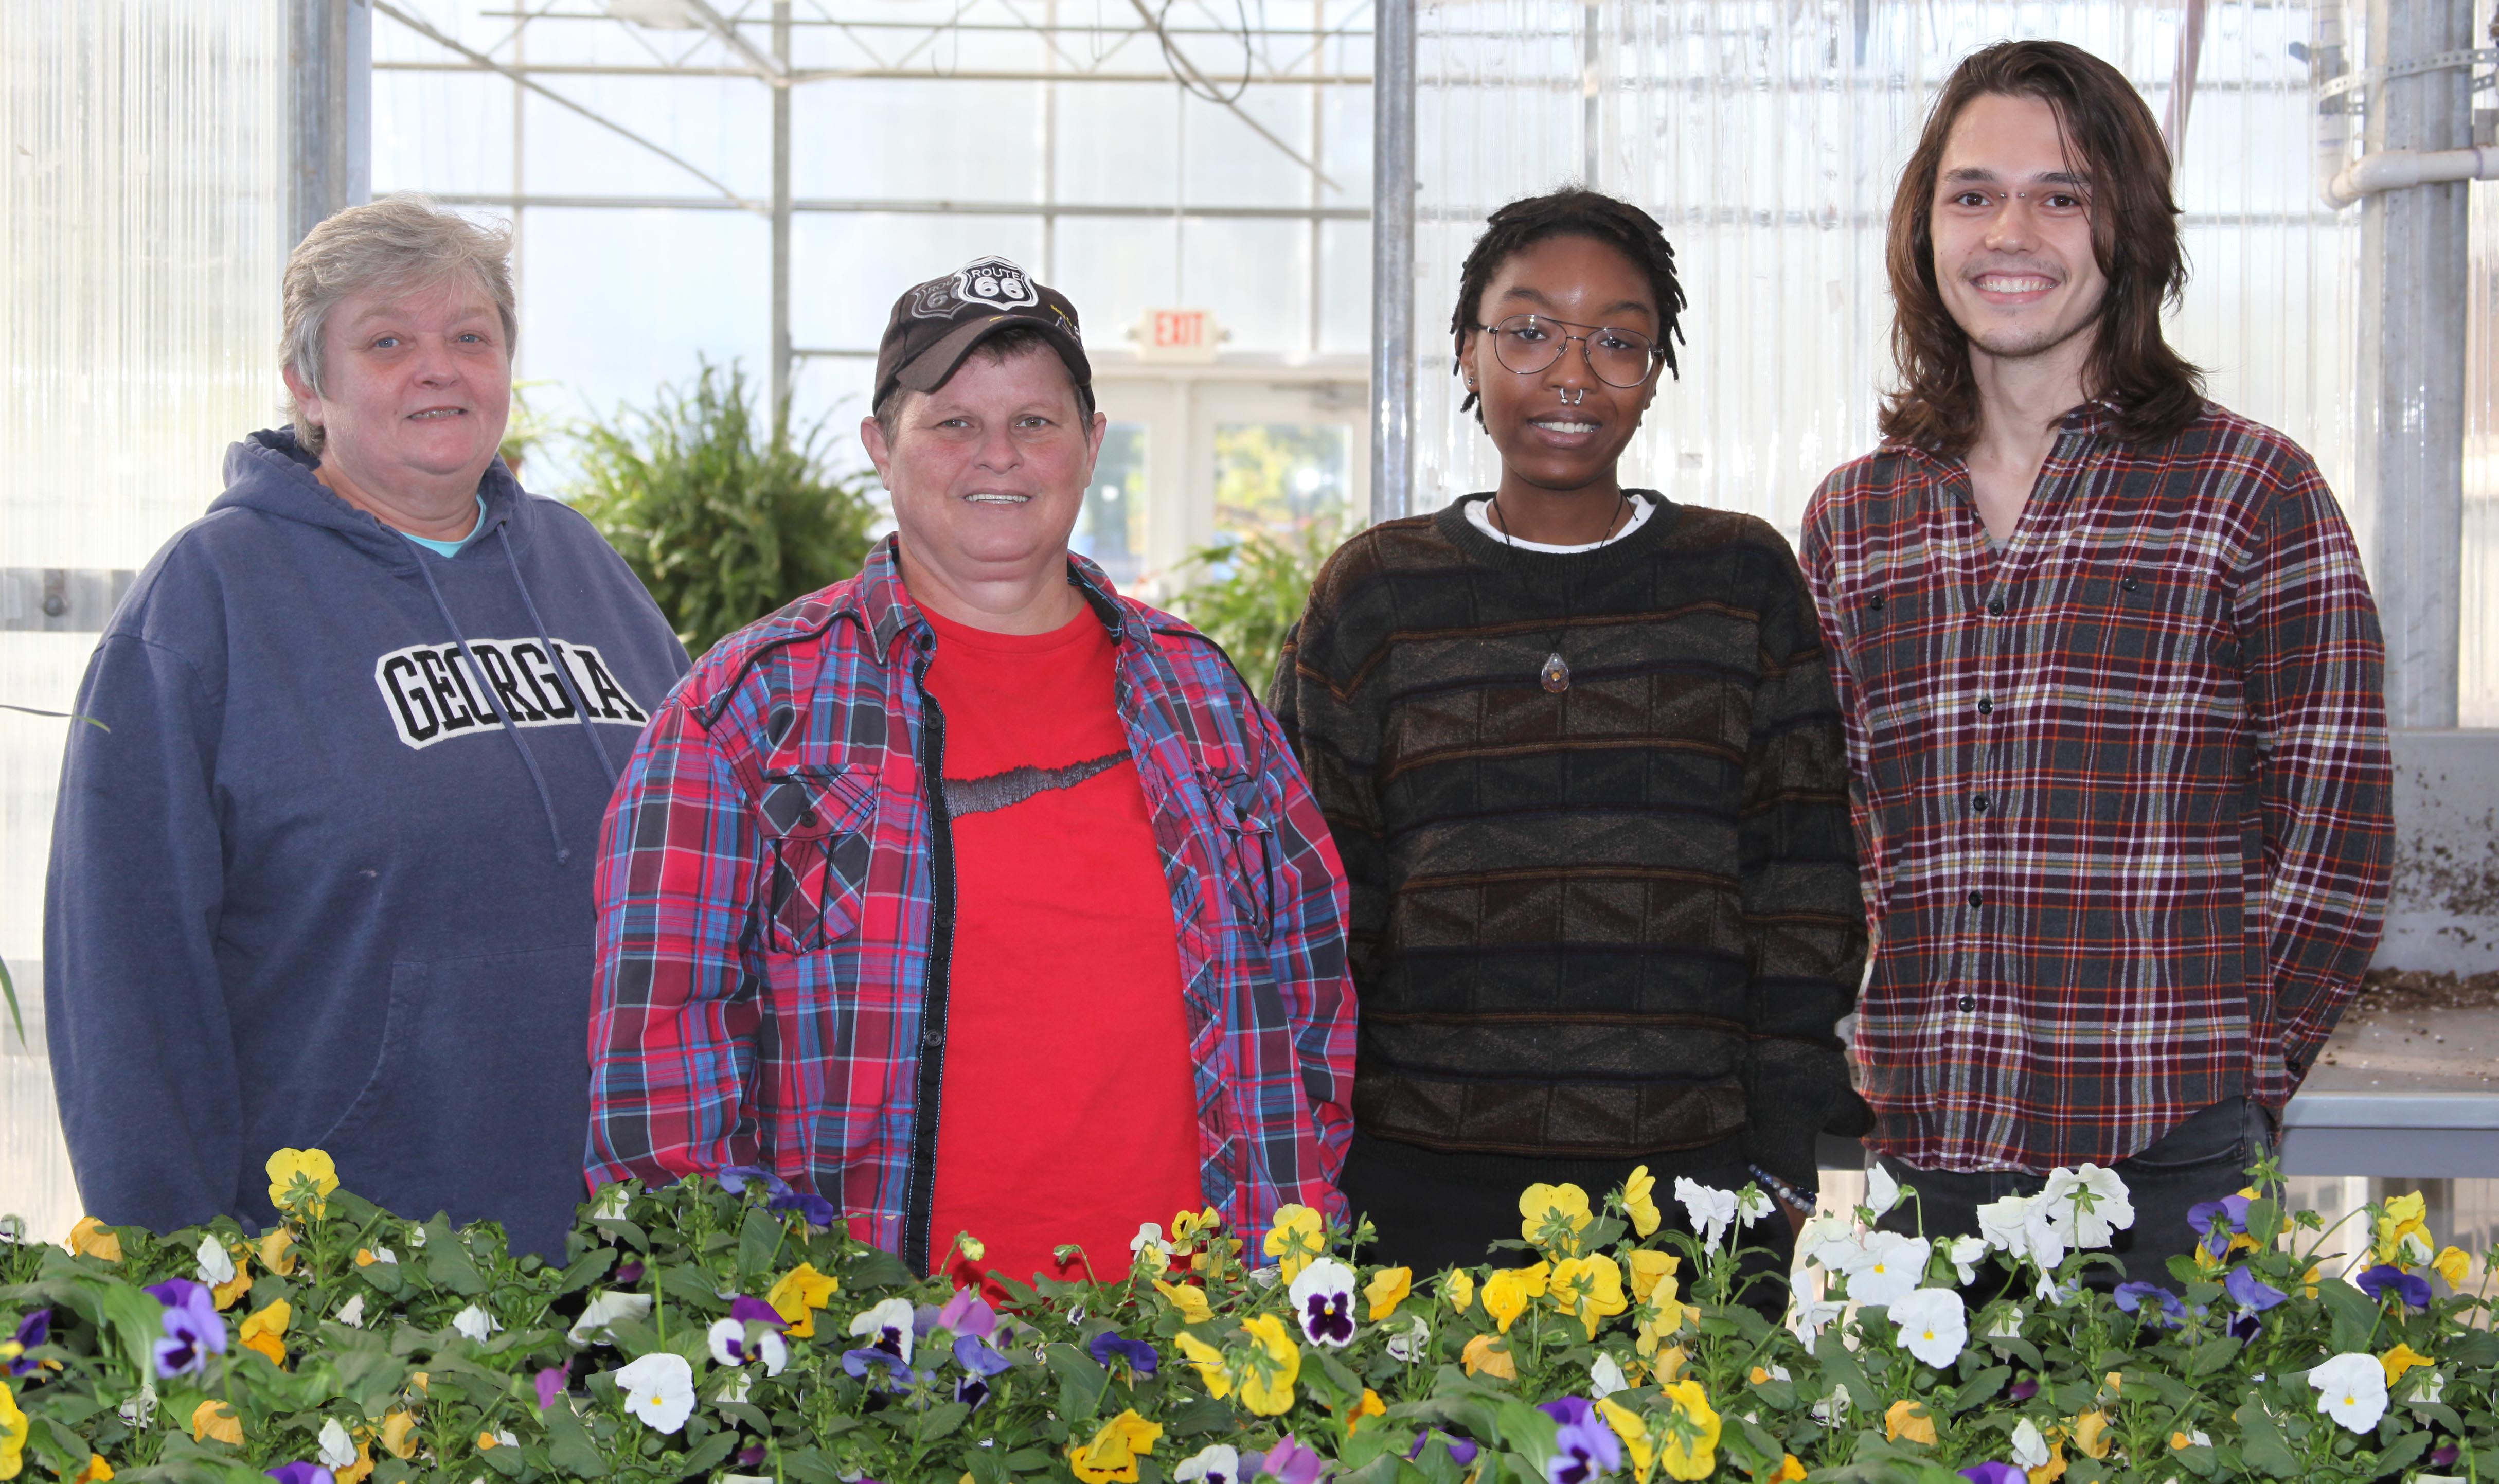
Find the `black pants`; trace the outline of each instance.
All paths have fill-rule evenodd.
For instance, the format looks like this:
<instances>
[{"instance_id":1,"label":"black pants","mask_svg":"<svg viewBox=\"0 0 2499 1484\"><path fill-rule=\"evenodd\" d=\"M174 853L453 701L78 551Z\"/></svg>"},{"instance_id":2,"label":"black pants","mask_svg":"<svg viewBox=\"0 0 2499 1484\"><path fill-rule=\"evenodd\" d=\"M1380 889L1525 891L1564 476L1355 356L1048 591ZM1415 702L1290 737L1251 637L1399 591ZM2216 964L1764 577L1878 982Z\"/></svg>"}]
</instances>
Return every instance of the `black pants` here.
<instances>
[{"instance_id":1,"label":"black pants","mask_svg":"<svg viewBox=\"0 0 2499 1484\"><path fill-rule=\"evenodd\" d=\"M2226 1197L2248 1184L2247 1171L2275 1142L2270 1115L2251 1098L2234 1098L2200 1111L2136 1155L2111 1166L2125 1182L2136 1216L2131 1227L2115 1232L2110 1251L2126 1266L2123 1275L2095 1264L2086 1280L2103 1290L2123 1280L2175 1283L2166 1267L2168 1257L2191 1253L2198 1238L2186 1219L2191 1206ZM1978 1234L1977 1207L2011 1196L2037 1194L2046 1178L2018 1172L1948 1172L1922 1170L1884 1155L1879 1162L1898 1181L1918 1190L1926 1236L1936 1238ZM1921 1214L1905 1200L1877 1223L1884 1231L1914 1232Z\"/></svg>"},{"instance_id":2,"label":"black pants","mask_svg":"<svg viewBox=\"0 0 2499 1484\"><path fill-rule=\"evenodd\" d=\"M1356 1219L1369 1215L1379 1236L1366 1260L1413 1269L1419 1277L1457 1266L1520 1266L1529 1260L1523 1252L1488 1250L1490 1242L1521 1238L1520 1193L1532 1183L1575 1183L1587 1192L1593 1210L1639 1165L1646 1165L1656 1183L1653 1195L1667 1228L1692 1230L1671 1191L1677 1177L1734 1191L1754 1180L1737 1140L1702 1149L1617 1160L1588 1160L1444 1152L1371 1135L1356 1128L1340 1182ZM1744 1299L1767 1312L1783 1313L1789 1297L1784 1280L1793 1249L1794 1232L1776 1210L1741 1234L1742 1245L1771 1249L1746 1255L1742 1274L1768 1274L1782 1281L1751 1283ZM1685 1275L1682 1292L1692 1294L1692 1276Z\"/></svg>"}]
</instances>

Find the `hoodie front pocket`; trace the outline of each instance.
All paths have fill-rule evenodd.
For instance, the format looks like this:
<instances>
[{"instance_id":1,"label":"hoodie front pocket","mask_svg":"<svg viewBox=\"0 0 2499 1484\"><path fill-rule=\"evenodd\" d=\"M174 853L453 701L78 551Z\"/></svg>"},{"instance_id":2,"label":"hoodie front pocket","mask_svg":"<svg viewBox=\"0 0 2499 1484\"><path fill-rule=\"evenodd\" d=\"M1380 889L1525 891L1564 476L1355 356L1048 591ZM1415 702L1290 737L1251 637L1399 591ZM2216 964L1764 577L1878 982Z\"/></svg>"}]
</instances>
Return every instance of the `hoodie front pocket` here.
<instances>
[{"instance_id":1,"label":"hoodie front pocket","mask_svg":"<svg viewBox=\"0 0 2499 1484\"><path fill-rule=\"evenodd\" d=\"M848 769L828 767L800 767L765 775L765 788L754 810L766 846L759 874L759 912L767 928L771 952L803 953L826 949L856 932L869 866L875 797L872 780L853 777Z\"/></svg>"}]
</instances>

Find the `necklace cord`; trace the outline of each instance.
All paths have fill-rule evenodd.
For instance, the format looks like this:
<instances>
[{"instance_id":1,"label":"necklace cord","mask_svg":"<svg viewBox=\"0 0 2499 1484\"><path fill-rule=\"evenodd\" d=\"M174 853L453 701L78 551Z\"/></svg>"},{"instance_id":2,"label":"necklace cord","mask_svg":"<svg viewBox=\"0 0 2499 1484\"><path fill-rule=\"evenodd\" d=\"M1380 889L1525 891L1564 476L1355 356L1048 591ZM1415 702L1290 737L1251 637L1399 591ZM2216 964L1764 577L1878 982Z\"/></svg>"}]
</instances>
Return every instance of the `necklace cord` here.
<instances>
[{"instance_id":1,"label":"necklace cord","mask_svg":"<svg viewBox=\"0 0 2499 1484\"><path fill-rule=\"evenodd\" d=\"M1496 492L1487 501L1491 520L1500 530L1513 578L1524 591L1529 591L1518 558L1517 538L1509 531ZM1548 646L1548 663L1561 657L1561 642L1573 616L1577 571L1572 568L1569 581L1563 585L1563 614ZM1600 548L1614 537L1616 531L1631 508L1628 494L1618 488L1618 504L1606 532L1595 545ZM1568 661L1564 659L1563 665L1567 683Z\"/></svg>"}]
</instances>

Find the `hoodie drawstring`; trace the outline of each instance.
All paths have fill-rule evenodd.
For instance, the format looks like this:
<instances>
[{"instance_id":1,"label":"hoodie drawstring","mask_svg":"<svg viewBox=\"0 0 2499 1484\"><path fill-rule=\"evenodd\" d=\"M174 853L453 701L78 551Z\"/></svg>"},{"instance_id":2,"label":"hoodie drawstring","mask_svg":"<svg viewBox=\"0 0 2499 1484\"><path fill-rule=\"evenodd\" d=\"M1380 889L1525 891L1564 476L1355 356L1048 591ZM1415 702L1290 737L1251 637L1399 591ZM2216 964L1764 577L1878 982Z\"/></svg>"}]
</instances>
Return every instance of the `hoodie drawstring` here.
<instances>
[{"instance_id":1,"label":"hoodie drawstring","mask_svg":"<svg viewBox=\"0 0 2499 1484\"><path fill-rule=\"evenodd\" d=\"M567 667L557 657L552 639L519 567L508 537L508 524L497 526L496 531L513 577L542 645L564 692L573 702L576 719L591 745L613 788L620 776L618 765L611 759L592 721L586 698L572 680Z\"/></svg>"},{"instance_id":2,"label":"hoodie drawstring","mask_svg":"<svg viewBox=\"0 0 2499 1484\"><path fill-rule=\"evenodd\" d=\"M491 678L471 648L468 639L444 600L430 570L431 564L420 554L415 565L444 620L495 715L514 746L536 787L542 806L558 865L568 864L569 852L562 837L550 791L534 754L513 718L506 715L491 682ZM549 650L549 658L560 677L565 669Z\"/></svg>"}]
</instances>

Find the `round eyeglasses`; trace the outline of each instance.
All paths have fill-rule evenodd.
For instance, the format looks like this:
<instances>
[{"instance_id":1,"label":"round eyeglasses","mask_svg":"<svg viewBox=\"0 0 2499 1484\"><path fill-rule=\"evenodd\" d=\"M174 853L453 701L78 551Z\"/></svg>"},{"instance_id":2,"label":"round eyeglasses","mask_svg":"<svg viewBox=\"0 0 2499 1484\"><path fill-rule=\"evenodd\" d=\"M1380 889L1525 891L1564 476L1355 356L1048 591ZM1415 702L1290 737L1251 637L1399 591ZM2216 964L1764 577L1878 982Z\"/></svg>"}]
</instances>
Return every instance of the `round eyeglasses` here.
<instances>
[{"instance_id":1,"label":"round eyeglasses","mask_svg":"<svg viewBox=\"0 0 2499 1484\"><path fill-rule=\"evenodd\" d=\"M1553 367L1572 340L1579 341L1592 373L1608 385L1628 389L1644 383L1662 352L1649 337L1637 331L1574 324L1536 314L1517 314L1477 329L1492 336L1494 352L1501 365L1516 374L1535 374Z\"/></svg>"}]
</instances>

